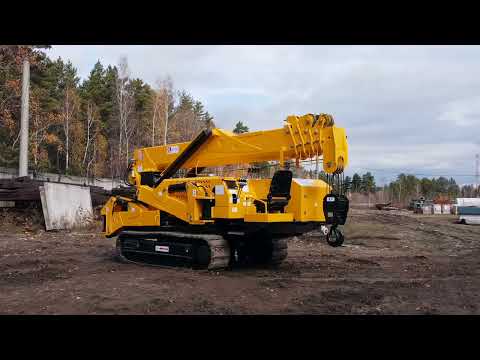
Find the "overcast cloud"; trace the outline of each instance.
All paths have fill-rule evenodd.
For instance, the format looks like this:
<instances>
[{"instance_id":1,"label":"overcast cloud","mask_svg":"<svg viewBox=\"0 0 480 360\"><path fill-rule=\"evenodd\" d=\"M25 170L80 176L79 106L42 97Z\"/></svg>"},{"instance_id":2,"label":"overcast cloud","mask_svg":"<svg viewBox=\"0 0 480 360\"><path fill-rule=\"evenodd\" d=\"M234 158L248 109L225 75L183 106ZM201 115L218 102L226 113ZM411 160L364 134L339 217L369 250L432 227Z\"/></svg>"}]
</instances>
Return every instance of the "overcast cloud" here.
<instances>
[{"instance_id":1,"label":"overcast cloud","mask_svg":"<svg viewBox=\"0 0 480 360\"><path fill-rule=\"evenodd\" d=\"M141 78L153 86L157 80L170 75L177 89L185 89L202 102L213 116L218 127L229 129L238 121L244 121L252 131L279 127L288 114L332 113L338 126L345 127L349 138L350 167L346 173L373 171L379 183L390 180L401 171L429 175L474 175L475 153L480 153L480 46L54 46L48 53L52 58L61 57L72 61L82 78L86 78L97 60L104 64L116 64L121 56L127 56L133 76ZM474 176L454 176L459 183L474 183Z\"/></svg>"}]
</instances>

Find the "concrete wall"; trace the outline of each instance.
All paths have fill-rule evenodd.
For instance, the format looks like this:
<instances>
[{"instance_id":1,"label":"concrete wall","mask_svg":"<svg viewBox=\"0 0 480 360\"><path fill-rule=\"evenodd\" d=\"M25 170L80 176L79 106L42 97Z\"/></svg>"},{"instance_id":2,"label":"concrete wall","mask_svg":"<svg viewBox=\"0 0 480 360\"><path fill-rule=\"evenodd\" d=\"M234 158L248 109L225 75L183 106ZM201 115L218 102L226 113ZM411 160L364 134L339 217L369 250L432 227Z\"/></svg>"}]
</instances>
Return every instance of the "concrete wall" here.
<instances>
[{"instance_id":1,"label":"concrete wall","mask_svg":"<svg viewBox=\"0 0 480 360\"><path fill-rule=\"evenodd\" d=\"M90 224L93 217L92 205L90 193L90 188L81 186L55 183L45 183L40 188L40 192L43 212L45 220L46 230L70 229L76 227L81 227Z\"/></svg>"},{"instance_id":2,"label":"concrete wall","mask_svg":"<svg viewBox=\"0 0 480 360\"><path fill-rule=\"evenodd\" d=\"M51 173L37 173L35 179L47 181L52 181L70 183L82 185L86 185L102 187L106 190L110 190L113 188L120 186L122 182L118 180L114 180L105 178L87 179L83 177L66 175L62 175ZM0 179L5 179L16 178L18 175L18 169L0 167ZM29 177L33 179L33 173L29 171Z\"/></svg>"}]
</instances>

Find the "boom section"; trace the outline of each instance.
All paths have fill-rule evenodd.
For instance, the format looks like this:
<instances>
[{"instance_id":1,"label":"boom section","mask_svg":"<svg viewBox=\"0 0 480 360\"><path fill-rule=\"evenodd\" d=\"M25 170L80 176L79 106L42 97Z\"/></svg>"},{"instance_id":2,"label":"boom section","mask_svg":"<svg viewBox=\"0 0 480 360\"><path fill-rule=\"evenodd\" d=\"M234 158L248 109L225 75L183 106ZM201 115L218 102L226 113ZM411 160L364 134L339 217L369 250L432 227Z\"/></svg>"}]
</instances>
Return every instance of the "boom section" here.
<instances>
[{"instance_id":1,"label":"boom section","mask_svg":"<svg viewBox=\"0 0 480 360\"><path fill-rule=\"evenodd\" d=\"M264 131L249 132L237 135L229 131L216 128L199 135L200 140L196 139L192 141L161 146L138 149L134 151L134 164L133 173L153 172L162 173L167 169L172 170L172 164L177 164L177 168L192 169L197 168L221 166L242 163L277 160L282 164L286 160L292 159L303 160L323 156L323 170L330 174L342 172L348 162L348 147L345 129L335 126L332 116L325 114L316 115L312 114L301 116L288 116L283 128Z\"/></svg>"}]
</instances>

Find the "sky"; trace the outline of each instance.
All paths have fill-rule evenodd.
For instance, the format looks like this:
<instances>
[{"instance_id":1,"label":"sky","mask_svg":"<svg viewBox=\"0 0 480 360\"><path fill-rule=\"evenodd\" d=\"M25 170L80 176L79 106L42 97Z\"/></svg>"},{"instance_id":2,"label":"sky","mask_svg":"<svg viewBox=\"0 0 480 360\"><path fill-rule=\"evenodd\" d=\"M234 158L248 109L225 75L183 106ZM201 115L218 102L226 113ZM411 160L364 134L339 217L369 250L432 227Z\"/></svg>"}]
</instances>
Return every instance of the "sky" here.
<instances>
[{"instance_id":1,"label":"sky","mask_svg":"<svg viewBox=\"0 0 480 360\"><path fill-rule=\"evenodd\" d=\"M346 128L349 146L349 165L345 174L373 172L379 185L392 181L400 171L421 176L453 176L459 184L475 183L475 154L480 152L480 46L237 46L86 46L72 45L68 46L54 46L46 53L52 58L62 57L73 62L82 80L86 78L96 62L115 65L122 56L126 56L133 77L139 77L154 87L160 79L170 76L176 89L184 89L203 102L218 127L232 130L236 121L241 121L252 130L264 130L281 127L287 115L303 115L309 113L328 113L333 115L337 126Z\"/></svg>"}]
</instances>

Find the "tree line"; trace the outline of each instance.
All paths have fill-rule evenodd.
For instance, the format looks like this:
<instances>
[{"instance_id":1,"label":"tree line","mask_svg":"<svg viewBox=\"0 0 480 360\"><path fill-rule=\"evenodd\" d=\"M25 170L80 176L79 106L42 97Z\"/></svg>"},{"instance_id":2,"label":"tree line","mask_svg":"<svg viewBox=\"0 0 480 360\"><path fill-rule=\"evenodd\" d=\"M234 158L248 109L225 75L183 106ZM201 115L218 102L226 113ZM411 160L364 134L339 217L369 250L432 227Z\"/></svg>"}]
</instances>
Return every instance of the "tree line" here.
<instances>
[{"instance_id":1,"label":"tree line","mask_svg":"<svg viewBox=\"0 0 480 360\"><path fill-rule=\"evenodd\" d=\"M120 58L117 65L104 65L99 61L94 65L87 78L82 81L72 63L59 58L55 60L49 59L44 50L50 46L0 46L0 166L16 167L18 163L19 149L22 65L24 57L30 61L29 138L29 168L35 172L46 171L89 177L122 177L135 148L160 145L191 140L201 129L215 127L213 117L209 114L204 105L185 90L174 89L173 80L168 76L157 81L156 85L152 86L141 79L132 76L127 57Z\"/></svg>"},{"instance_id":2,"label":"tree line","mask_svg":"<svg viewBox=\"0 0 480 360\"><path fill-rule=\"evenodd\" d=\"M369 172L362 175L355 173L351 178L347 175L345 178L346 189L347 188L349 192L358 193L365 193L363 194L375 193L377 189L374 176Z\"/></svg>"},{"instance_id":3,"label":"tree line","mask_svg":"<svg viewBox=\"0 0 480 360\"><path fill-rule=\"evenodd\" d=\"M386 201L405 204L412 200L421 197L425 197L426 199L447 198L452 199L456 197L480 197L480 187L475 188L473 185L465 185L460 187L453 178L448 179L441 176L437 178L418 178L414 175L401 173L397 177L397 179L382 187L376 185L375 177L370 171L363 174L354 173L352 177L348 176L344 178L343 186L347 193L356 193L367 195L383 192L383 197ZM302 166L297 169L294 165L294 161L287 161L286 165L294 172L294 176L313 178L318 178L327 181L327 175L321 170L317 175L313 169L306 169ZM272 166L269 162L255 163L259 169L260 176L266 176L271 175L270 167ZM249 131L249 127L239 120L235 126L233 132L239 134Z\"/></svg>"},{"instance_id":4,"label":"tree line","mask_svg":"<svg viewBox=\"0 0 480 360\"><path fill-rule=\"evenodd\" d=\"M418 178L414 175L402 173L397 176L397 179L383 186L377 186L374 175L370 172L362 174L354 173L352 177L346 175L343 185L347 193L355 193L367 195L383 192L383 198L387 201L402 204L406 204L412 200L421 197L428 199L446 198L451 199L458 197L480 197L480 187L475 188L473 185L465 185L460 187L452 177L448 179L441 176L437 178ZM326 181L328 176L321 170L317 175L313 169L306 169L302 166L297 169L294 165L294 161L287 161L286 165L294 172L294 176L322 179ZM258 167L260 176L267 177L272 175L270 162L252 164ZM239 134L250 131L248 126L239 120L234 127L233 132ZM274 166L275 171L279 166Z\"/></svg>"},{"instance_id":5,"label":"tree line","mask_svg":"<svg viewBox=\"0 0 480 360\"><path fill-rule=\"evenodd\" d=\"M29 132L29 168L35 172L52 172L89 177L103 177L122 178L135 148L160 145L191 140L200 130L215 127L214 120L202 103L186 91L176 89L170 76L159 78L154 87L139 78L133 77L126 57L120 58L116 65L105 65L98 61L93 67L86 79L81 80L73 64L60 58L52 61L44 51L50 46L0 46L0 166L17 167L19 152L22 63L26 57L30 63ZM389 201L405 202L418 197L434 198L439 196L458 197L480 197L480 190L471 185L458 186L453 178L418 178L413 175L399 174L397 179L382 187L378 187L372 174L368 172L345 177L346 189L351 193L370 194L383 191ZM272 166L268 161L252 164L258 168L259 176L271 175ZM249 131L247 124L238 122L232 132L238 134ZM313 170L295 169L297 176L316 177Z\"/></svg>"},{"instance_id":6,"label":"tree line","mask_svg":"<svg viewBox=\"0 0 480 360\"><path fill-rule=\"evenodd\" d=\"M368 172L362 175L356 173L350 178L349 176L345 177L345 182L349 192L354 193L372 194L378 192L383 191L385 200L398 203L406 203L413 199L417 199L422 196L428 199L433 199L442 197L452 199L458 197L476 197L480 196L480 188L476 188L472 185L459 186L453 178L448 178L441 176L437 178L426 178L428 177L419 178L413 175L400 173L395 180L387 184L382 187L376 186L375 179L372 173Z\"/></svg>"}]
</instances>

